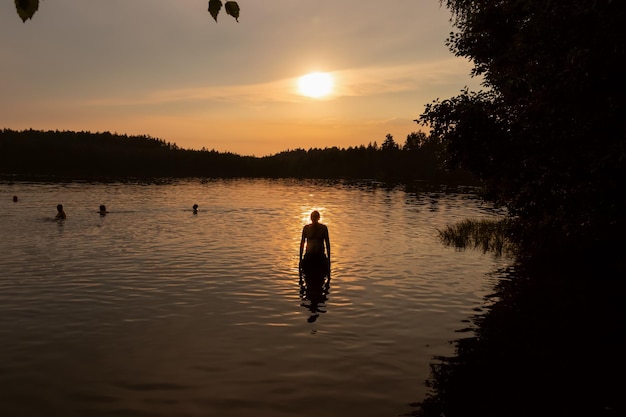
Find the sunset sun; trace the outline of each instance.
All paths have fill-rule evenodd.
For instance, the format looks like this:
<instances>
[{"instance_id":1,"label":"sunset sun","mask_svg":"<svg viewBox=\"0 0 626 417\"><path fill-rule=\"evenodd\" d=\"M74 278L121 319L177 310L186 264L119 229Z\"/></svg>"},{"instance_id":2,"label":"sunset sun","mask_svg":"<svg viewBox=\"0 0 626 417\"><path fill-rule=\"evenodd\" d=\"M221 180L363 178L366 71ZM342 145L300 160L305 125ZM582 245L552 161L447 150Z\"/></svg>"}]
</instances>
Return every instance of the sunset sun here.
<instances>
[{"instance_id":1,"label":"sunset sun","mask_svg":"<svg viewBox=\"0 0 626 417\"><path fill-rule=\"evenodd\" d=\"M332 92L333 86L333 78L329 73L315 72L303 76L298 79L298 90L301 95L313 98L320 98L328 95Z\"/></svg>"}]
</instances>

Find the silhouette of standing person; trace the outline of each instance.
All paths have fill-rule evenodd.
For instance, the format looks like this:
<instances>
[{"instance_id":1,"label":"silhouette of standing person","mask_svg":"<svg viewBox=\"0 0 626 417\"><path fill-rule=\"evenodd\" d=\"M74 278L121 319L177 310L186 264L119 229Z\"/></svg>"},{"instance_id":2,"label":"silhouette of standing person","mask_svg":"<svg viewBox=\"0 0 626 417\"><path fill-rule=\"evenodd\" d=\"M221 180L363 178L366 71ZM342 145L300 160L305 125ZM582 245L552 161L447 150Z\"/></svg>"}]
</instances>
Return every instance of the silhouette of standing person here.
<instances>
[{"instance_id":1,"label":"silhouette of standing person","mask_svg":"<svg viewBox=\"0 0 626 417\"><path fill-rule=\"evenodd\" d=\"M66 214L64 211L62 203L57 205L57 210L56 219L66 219Z\"/></svg>"},{"instance_id":2,"label":"silhouette of standing person","mask_svg":"<svg viewBox=\"0 0 626 417\"><path fill-rule=\"evenodd\" d=\"M326 225L319 223L320 213L316 210L310 214L311 222L303 227L300 245L300 268L305 275L317 274L321 273L322 278L327 275L330 278L331 249L328 229Z\"/></svg>"},{"instance_id":3,"label":"silhouette of standing person","mask_svg":"<svg viewBox=\"0 0 626 417\"><path fill-rule=\"evenodd\" d=\"M326 296L330 283L330 253L331 255L329 234L327 226L319 223L320 215L318 211L313 211L310 216L311 220L310 224L304 226L300 246L300 260L299 264L301 292L305 299L308 299L310 304L308 305L311 315L307 321L314 322L317 318L320 312L325 312L325 310L320 309L320 305L326 301ZM324 288L324 279L327 275L328 279L325 292Z\"/></svg>"}]
</instances>

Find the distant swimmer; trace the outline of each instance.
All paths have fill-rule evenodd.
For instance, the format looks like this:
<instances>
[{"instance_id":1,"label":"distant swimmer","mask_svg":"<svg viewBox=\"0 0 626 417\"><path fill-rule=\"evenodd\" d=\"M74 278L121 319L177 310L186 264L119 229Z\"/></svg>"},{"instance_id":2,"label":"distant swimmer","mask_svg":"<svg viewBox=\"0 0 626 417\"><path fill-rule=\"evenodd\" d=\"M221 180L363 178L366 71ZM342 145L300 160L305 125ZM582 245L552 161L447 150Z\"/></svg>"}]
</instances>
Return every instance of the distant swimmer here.
<instances>
[{"instance_id":1,"label":"distant swimmer","mask_svg":"<svg viewBox=\"0 0 626 417\"><path fill-rule=\"evenodd\" d=\"M56 219L66 219L66 214L64 211L62 203L57 205L57 210Z\"/></svg>"},{"instance_id":2,"label":"distant swimmer","mask_svg":"<svg viewBox=\"0 0 626 417\"><path fill-rule=\"evenodd\" d=\"M17 196L13 196L13 202L17 202L18 201L18 197Z\"/></svg>"},{"instance_id":3,"label":"distant swimmer","mask_svg":"<svg viewBox=\"0 0 626 417\"><path fill-rule=\"evenodd\" d=\"M108 212L105 205L101 205L100 204L98 213L102 216L106 215Z\"/></svg>"},{"instance_id":4,"label":"distant swimmer","mask_svg":"<svg viewBox=\"0 0 626 417\"><path fill-rule=\"evenodd\" d=\"M192 208L193 210L193 214L197 214L198 212L198 205L196 204L194 204Z\"/></svg>"}]
</instances>

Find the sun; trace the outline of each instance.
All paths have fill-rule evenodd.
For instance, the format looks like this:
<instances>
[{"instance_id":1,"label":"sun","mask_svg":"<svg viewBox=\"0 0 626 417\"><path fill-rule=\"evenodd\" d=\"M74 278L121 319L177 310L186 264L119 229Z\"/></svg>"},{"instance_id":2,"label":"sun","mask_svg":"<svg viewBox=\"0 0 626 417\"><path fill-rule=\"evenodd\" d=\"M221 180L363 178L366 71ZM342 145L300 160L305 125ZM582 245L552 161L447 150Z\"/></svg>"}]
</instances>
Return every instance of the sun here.
<instances>
[{"instance_id":1,"label":"sun","mask_svg":"<svg viewBox=\"0 0 626 417\"><path fill-rule=\"evenodd\" d=\"M314 72L303 76L298 79L298 90L301 95L313 98L320 98L328 95L332 92L334 83L333 78L329 73L319 72Z\"/></svg>"}]
</instances>

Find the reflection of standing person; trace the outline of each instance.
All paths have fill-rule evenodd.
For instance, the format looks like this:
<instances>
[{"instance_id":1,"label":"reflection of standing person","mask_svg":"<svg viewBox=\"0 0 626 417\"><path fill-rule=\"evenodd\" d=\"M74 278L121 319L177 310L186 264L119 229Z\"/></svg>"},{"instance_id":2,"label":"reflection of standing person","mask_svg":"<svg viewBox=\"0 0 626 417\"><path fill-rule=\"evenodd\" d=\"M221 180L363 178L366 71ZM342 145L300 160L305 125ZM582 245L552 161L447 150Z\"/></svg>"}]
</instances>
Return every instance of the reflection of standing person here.
<instances>
[{"instance_id":1,"label":"reflection of standing person","mask_svg":"<svg viewBox=\"0 0 626 417\"><path fill-rule=\"evenodd\" d=\"M57 205L57 210L56 219L66 219L66 214L64 211L62 203Z\"/></svg>"},{"instance_id":2,"label":"reflection of standing person","mask_svg":"<svg viewBox=\"0 0 626 417\"><path fill-rule=\"evenodd\" d=\"M310 214L311 223L303 227L300 245L300 267L306 276L307 272L311 273L322 272L322 277L327 274L330 278L330 267L331 255L329 235L328 229L326 225L319 223L320 213L315 210Z\"/></svg>"},{"instance_id":3,"label":"reflection of standing person","mask_svg":"<svg viewBox=\"0 0 626 417\"><path fill-rule=\"evenodd\" d=\"M302 301L301 306L306 307L310 313L310 317L306 320L311 323L316 321L319 316L319 313L326 313L326 307L325 303L328 299L327 295L331 287L328 283L325 287L323 284L323 278L312 278L308 277L303 280L301 275L300 282L300 296Z\"/></svg>"}]
</instances>

